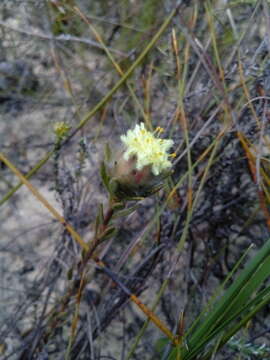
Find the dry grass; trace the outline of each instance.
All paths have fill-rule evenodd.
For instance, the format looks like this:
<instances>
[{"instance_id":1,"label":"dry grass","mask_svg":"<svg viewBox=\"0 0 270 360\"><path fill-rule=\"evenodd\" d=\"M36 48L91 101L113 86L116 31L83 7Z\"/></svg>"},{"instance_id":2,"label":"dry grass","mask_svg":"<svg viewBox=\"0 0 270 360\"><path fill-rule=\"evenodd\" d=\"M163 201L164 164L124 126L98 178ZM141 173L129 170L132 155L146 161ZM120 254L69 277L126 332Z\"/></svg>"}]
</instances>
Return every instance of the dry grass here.
<instances>
[{"instance_id":1,"label":"dry grass","mask_svg":"<svg viewBox=\"0 0 270 360\"><path fill-rule=\"evenodd\" d=\"M96 1L72 0L63 2L25 0L0 3L1 61L13 65L19 58L22 69L0 72L0 149L15 167L29 180L33 187L18 186L19 177L2 162L0 168L1 239L0 244L0 359L166 359L166 351L159 348L165 328L174 334L182 335L190 325L251 243L260 248L269 236L270 218L270 167L269 74L270 14L268 1L203 1L180 1L178 9L175 1ZM99 258L106 264L108 272L91 260L81 272L82 246L87 250L95 231L96 217L103 203L105 215L108 208L108 197L100 179L99 169L105 143L119 144L119 135L142 120L150 130L162 125L166 136L174 139L177 156L174 163L174 172L158 195L143 199L133 214L114 220L118 233L98 247ZM257 351L260 344L269 345L269 304L232 341L215 355L215 359L266 359L269 354ZM57 147L52 126L59 121L64 121L73 127L69 136ZM143 312L123 289L124 285L148 307ZM72 230L59 218L43 206L45 201L64 218ZM36 199L30 191L42 193L43 198ZM153 309L154 318L149 317L148 309ZM33 70L26 72L26 63Z\"/></svg>"}]
</instances>

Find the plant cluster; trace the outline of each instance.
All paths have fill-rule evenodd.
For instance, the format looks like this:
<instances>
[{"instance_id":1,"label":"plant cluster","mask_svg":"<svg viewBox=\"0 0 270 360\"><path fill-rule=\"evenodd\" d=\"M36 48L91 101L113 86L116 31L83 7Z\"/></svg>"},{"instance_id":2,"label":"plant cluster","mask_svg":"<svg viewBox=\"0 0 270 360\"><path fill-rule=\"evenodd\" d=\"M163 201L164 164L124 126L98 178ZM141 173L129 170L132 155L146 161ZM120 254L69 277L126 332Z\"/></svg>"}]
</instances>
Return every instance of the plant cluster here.
<instances>
[{"instance_id":1,"label":"plant cluster","mask_svg":"<svg viewBox=\"0 0 270 360\"><path fill-rule=\"evenodd\" d=\"M182 0L110 1L63 0L21 1L2 1L0 5L1 56L0 63L0 215L1 230L0 251L0 358L4 360L57 359L73 360L130 359L193 360L266 359L270 358L269 315L270 293L270 210L269 31L270 7L268 1Z\"/></svg>"}]
</instances>

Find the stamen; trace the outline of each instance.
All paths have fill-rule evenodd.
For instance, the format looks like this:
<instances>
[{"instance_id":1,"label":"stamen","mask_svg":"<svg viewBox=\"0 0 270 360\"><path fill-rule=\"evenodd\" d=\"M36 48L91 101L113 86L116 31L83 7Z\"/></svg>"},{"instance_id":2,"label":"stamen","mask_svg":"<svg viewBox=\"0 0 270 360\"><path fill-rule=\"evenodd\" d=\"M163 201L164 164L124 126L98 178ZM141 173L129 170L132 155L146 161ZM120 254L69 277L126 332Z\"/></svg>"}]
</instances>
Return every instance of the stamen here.
<instances>
[{"instance_id":1,"label":"stamen","mask_svg":"<svg viewBox=\"0 0 270 360\"><path fill-rule=\"evenodd\" d=\"M158 133L158 135L164 132L164 129L163 128L158 126L155 130L154 133Z\"/></svg>"}]
</instances>

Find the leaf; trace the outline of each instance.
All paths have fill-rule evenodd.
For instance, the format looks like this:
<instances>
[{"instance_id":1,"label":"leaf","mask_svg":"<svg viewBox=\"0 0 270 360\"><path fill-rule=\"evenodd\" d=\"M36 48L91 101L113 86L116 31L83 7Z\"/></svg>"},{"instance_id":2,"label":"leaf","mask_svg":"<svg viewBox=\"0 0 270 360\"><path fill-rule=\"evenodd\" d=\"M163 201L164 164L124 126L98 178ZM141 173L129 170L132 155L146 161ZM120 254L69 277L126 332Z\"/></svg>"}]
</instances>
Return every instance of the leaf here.
<instances>
[{"instance_id":1,"label":"leaf","mask_svg":"<svg viewBox=\"0 0 270 360\"><path fill-rule=\"evenodd\" d=\"M104 162L102 162L100 168L100 172L101 178L106 189L110 192L110 187L109 185L110 179L107 173L107 170Z\"/></svg>"},{"instance_id":2,"label":"leaf","mask_svg":"<svg viewBox=\"0 0 270 360\"><path fill-rule=\"evenodd\" d=\"M95 226L95 237L98 234L99 230L99 226L104 222L104 218L103 205L101 204L99 204L98 213L96 217Z\"/></svg>"},{"instance_id":3,"label":"leaf","mask_svg":"<svg viewBox=\"0 0 270 360\"><path fill-rule=\"evenodd\" d=\"M124 209L125 206L123 202L117 202L113 204L112 207L114 211L116 211Z\"/></svg>"},{"instance_id":4,"label":"leaf","mask_svg":"<svg viewBox=\"0 0 270 360\"><path fill-rule=\"evenodd\" d=\"M72 279L73 275L73 268L70 268L67 273L67 279L70 280Z\"/></svg>"},{"instance_id":5,"label":"leaf","mask_svg":"<svg viewBox=\"0 0 270 360\"><path fill-rule=\"evenodd\" d=\"M139 206L139 204L137 204L131 207L115 213L113 214L112 218L116 218L128 216L129 215L136 210Z\"/></svg>"},{"instance_id":6,"label":"leaf","mask_svg":"<svg viewBox=\"0 0 270 360\"><path fill-rule=\"evenodd\" d=\"M108 190L110 194L112 197L113 198L119 199L118 198L118 190L119 186L117 181L113 179L110 179L108 186Z\"/></svg>"},{"instance_id":7,"label":"leaf","mask_svg":"<svg viewBox=\"0 0 270 360\"><path fill-rule=\"evenodd\" d=\"M108 144L105 145L104 154L105 160L106 162L110 162L112 157L112 153L110 148Z\"/></svg>"},{"instance_id":8,"label":"leaf","mask_svg":"<svg viewBox=\"0 0 270 360\"><path fill-rule=\"evenodd\" d=\"M100 236L100 240L102 240L103 241L108 239L114 236L115 234L116 236L117 229L115 227L111 226L112 227L108 227Z\"/></svg>"},{"instance_id":9,"label":"leaf","mask_svg":"<svg viewBox=\"0 0 270 360\"><path fill-rule=\"evenodd\" d=\"M194 360L199 354L201 359L210 359L213 354L227 342L242 327L265 305L270 303L270 287L256 293L257 290L263 285L265 280L270 277L270 238L248 263L231 285L217 301L206 313L202 313L199 317L199 322L195 320L196 326L191 326L191 329L186 332L184 341L188 343L188 347L180 346L181 356L181 360ZM213 342L215 340L215 345L203 356L203 352L206 346ZM175 360L177 355L176 348L170 352L169 360Z\"/></svg>"}]
</instances>

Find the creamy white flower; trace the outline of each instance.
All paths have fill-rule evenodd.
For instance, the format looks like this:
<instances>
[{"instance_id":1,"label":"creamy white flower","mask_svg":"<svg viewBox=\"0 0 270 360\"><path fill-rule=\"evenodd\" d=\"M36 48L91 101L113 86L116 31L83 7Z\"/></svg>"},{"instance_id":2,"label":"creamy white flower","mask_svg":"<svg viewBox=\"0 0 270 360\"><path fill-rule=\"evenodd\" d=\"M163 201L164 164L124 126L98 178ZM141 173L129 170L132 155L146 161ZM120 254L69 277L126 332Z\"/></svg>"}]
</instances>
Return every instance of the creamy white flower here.
<instances>
[{"instance_id":1,"label":"creamy white flower","mask_svg":"<svg viewBox=\"0 0 270 360\"><path fill-rule=\"evenodd\" d=\"M168 151L173 145L173 140L167 139L161 139L155 136L155 134L145 129L143 122L138 125L138 123L133 130L128 130L127 134L121 136L121 140L124 144L126 148L124 155L124 159L127 160L131 157L135 155L137 161L136 166L137 170L142 170L146 166L151 166L153 174L157 176L165 170L172 166L171 160L170 162L169 157L175 154L170 155ZM162 132L162 128L159 128L155 131L158 133Z\"/></svg>"}]
</instances>

